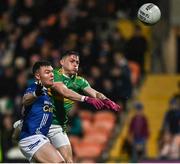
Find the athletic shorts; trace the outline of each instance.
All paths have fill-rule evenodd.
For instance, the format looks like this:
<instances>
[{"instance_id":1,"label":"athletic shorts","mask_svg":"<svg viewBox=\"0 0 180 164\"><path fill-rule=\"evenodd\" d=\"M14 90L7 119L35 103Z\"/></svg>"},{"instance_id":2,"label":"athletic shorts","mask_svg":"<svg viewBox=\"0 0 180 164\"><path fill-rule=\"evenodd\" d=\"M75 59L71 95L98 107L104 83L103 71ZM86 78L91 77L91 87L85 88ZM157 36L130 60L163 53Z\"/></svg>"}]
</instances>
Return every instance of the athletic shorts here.
<instances>
[{"instance_id":1,"label":"athletic shorts","mask_svg":"<svg viewBox=\"0 0 180 164\"><path fill-rule=\"evenodd\" d=\"M46 136L39 134L38 135L34 135L24 138L19 141L19 146L21 151L26 158L31 162L32 158L36 152L37 151L45 144L49 142L50 142L48 138Z\"/></svg>"},{"instance_id":2,"label":"athletic shorts","mask_svg":"<svg viewBox=\"0 0 180 164\"><path fill-rule=\"evenodd\" d=\"M66 133L64 132L63 131L62 127L59 125L51 125L47 136L50 140L50 141L56 149L57 148L58 148L62 146L69 145L70 145L70 142Z\"/></svg>"}]
</instances>

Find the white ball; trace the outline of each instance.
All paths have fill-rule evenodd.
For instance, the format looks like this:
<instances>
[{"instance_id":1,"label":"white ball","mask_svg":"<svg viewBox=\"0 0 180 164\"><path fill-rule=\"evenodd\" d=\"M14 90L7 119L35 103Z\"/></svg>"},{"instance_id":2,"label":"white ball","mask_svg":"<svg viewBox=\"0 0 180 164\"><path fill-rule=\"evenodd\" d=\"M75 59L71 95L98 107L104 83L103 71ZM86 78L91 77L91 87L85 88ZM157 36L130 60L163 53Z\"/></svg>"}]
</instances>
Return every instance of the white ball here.
<instances>
[{"instance_id":1,"label":"white ball","mask_svg":"<svg viewBox=\"0 0 180 164\"><path fill-rule=\"evenodd\" d=\"M143 5L139 8L137 16L139 20L145 24L151 25L155 24L159 21L161 16L161 12L158 6L157 6L152 3L147 3Z\"/></svg>"}]
</instances>

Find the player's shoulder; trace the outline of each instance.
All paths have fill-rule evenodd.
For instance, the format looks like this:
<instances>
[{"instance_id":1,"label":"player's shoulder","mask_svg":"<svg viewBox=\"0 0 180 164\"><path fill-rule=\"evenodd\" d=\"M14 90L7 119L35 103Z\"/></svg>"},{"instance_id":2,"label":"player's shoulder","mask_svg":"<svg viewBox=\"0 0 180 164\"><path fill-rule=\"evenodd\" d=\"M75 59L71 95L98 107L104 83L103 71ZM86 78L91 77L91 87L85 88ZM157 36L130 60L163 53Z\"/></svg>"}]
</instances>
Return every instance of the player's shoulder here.
<instances>
[{"instance_id":1,"label":"player's shoulder","mask_svg":"<svg viewBox=\"0 0 180 164\"><path fill-rule=\"evenodd\" d=\"M88 82L84 77L77 75L76 76L76 81L82 83L87 83Z\"/></svg>"},{"instance_id":2,"label":"player's shoulder","mask_svg":"<svg viewBox=\"0 0 180 164\"><path fill-rule=\"evenodd\" d=\"M85 78L81 76L77 75L76 76L76 80L85 80Z\"/></svg>"},{"instance_id":3,"label":"player's shoulder","mask_svg":"<svg viewBox=\"0 0 180 164\"><path fill-rule=\"evenodd\" d=\"M54 68L53 71L55 73L59 73L60 68Z\"/></svg>"},{"instance_id":4,"label":"player's shoulder","mask_svg":"<svg viewBox=\"0 0 180 164\"><path fill-rule=\"evenodd\" d=\"M62 75L62 72L61 68L56 68L53 70L54 74L55 75L59 75L57 76Z\"/></svg>"},{"instance_id":5,"label":"player's shoulder","mask_svg":"<svg viewBox=\"0 0 180 164\"><path fill-rule=\"evenodd\" d=\"M34 81L33 83L29 84L26 89L25 92L25 94L33 92L36 88L36 84L37 85Z\"/></svg>"}]
</instances>

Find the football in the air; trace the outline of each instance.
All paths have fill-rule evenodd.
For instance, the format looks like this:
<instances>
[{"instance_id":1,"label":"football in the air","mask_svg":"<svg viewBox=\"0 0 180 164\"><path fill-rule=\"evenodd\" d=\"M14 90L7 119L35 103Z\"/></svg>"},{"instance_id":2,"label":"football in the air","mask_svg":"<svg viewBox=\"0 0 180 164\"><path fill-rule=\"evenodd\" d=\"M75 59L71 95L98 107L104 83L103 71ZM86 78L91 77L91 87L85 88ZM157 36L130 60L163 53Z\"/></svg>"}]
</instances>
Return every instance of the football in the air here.
<instances>
[{"instance_id":1,"label":"football in the air","mask_svg":"<svg viewBox=\"0 0 180 164\"><path fill-rule=\"evenodd\" d=\"M140 21L147 25L153 25L155 24L160 20L161 16L161 12L158 6L152 3L147 3L145 4L144 4L139 8L137 16Z\"/></svg>"}]
</instances>

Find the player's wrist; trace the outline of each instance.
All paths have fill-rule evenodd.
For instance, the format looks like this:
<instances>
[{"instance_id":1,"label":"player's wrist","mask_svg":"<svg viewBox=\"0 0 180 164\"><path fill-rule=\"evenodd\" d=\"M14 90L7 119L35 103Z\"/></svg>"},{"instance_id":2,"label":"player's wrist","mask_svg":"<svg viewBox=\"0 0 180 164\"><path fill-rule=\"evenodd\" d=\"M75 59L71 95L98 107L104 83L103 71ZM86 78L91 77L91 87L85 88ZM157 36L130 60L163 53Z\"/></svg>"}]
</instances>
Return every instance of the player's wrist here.
<instances>
[{"instance_id":1,"label":"player's wrist","mask_svg":"<svg viewBox=\"0 0 180 164\"><path fill-rule=\"evenodd\" d=\"M103 94L99 92L96 93L96 98L98 98L102 100L107 99L107 97Z\"/></svg>"},{"instance_id":2,"label":"player's wrist","mask_svg":"<svg viewBox=\"0 0 180 164\"><path fill-rule=\"evenodd\" d=\"M103 95L101 98L102 100L109 99L107 97Z\"/></svg>"},{"instance_id":3,"label":"player's wrist","mask_svg":"<svg viewBox=\"0 0 180 164\"><path fill-rule=\"evenodd\" d=\"M86 97L87 96L82 96L81 98L81 102L84 102Z\"/></svg>"}]
</instances>

